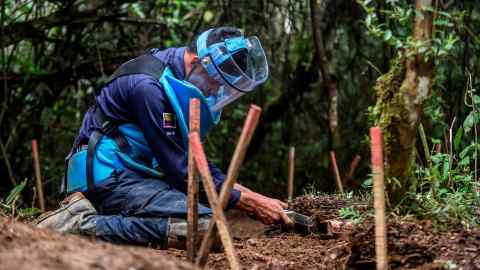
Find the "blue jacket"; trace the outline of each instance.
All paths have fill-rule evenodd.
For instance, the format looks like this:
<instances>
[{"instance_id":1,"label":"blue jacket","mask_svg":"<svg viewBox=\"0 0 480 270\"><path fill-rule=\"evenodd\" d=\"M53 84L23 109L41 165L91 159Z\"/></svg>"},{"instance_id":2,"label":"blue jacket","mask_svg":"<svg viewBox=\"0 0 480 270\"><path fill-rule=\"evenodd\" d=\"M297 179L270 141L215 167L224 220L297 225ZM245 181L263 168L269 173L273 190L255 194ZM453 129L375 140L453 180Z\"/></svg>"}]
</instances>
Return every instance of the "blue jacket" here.
<instances>
[{"instance_id":1,"label":"blue jacket","mask_svg":"<svg viewBox=\"0 0 480 270\"><path fill-rule=\"evenodd\" d=\"M162 180L168 183L180 191L186 192L187 188L186 184L188 152L183 145L182 137L178 123L165 122L165 114L175 114L170 102L165 93L162 85L152 77L140 74L122 76L113 81L102 89L100 95L96 97L97 104L109 118L136 125L140 128L158 163L162 172L165 176ZM152 50L153 55L165 63L170 69L175 77L180 80L185 79L184 55L186 47L162 50L156 49ZM74 147L84 144L88 144L88 139L92 131L101 127L90 109L85 115L78 135L75 140ZM219 192L226 177L219 168L209 163L217 191ZM229 202L229 207L232 207L239 201L241 191L233 190Z\"/></svg>"}]
</instances>

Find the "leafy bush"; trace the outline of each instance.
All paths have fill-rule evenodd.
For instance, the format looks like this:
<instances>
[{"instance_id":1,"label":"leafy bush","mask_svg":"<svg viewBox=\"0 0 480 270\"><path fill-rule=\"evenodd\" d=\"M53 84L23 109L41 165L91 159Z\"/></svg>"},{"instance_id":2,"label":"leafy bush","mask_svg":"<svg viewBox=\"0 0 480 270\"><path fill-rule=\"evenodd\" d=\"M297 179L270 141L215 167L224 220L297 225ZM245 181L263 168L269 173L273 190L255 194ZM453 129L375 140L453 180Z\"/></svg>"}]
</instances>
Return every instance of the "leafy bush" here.
<instances>
[{"instance_id":1,"label":"leafy bush","mask_svg":"<svg viewBox=\"0 0 480 270\"><path fill-rule=\"evenodd\" d=\"M359 224L363 222L364 221L367 214L367 212L362 213L353 207L347 207L339 209L339 216L340 218L348 220L354 224Z\"/></svg>"},{"instance_id":2,"label":"leafy bush","mask_svg":"<svg viewBox=\"0 0 480 270\"><path fill-rule=\"evenodd\" d=\"M4 200L0 200L0 211L8 212L12 214L17 214L23 218L29 218L34 216L40 213L42 211L39 209L34 207L26 208L15 208L17 207L16 203L19 199L22 192L26 186L28 180L24 180L19 184L12 189L8 195Z\"/></svg>"},{"instance_id":3,"label":"leafy bush","mask_svg":"<svg viewBox=\"0 0 480 270\"><path fill-rule=\"evenodd\" d=\"M479 115L475 105L480 105L480 98L471 87L466 93L470 96L472 103L468 105L472 110L454 136L451 128L446 153L438 151L432 155L427 143L425 134L421 125L419 129L425 153L426 164L417 164L416 174L417 178L416 185L412 188L405 201L398 206L397 210L413 213L422 218L432 218L436 223L445 225L452 224L476 225L480 223L480 184L477 177L478 163L478 150L480 146L476 132ZM432 139L437 146L441 140ZM473 132L473 138L468 137Z\"/></svg>"}]
</instances>

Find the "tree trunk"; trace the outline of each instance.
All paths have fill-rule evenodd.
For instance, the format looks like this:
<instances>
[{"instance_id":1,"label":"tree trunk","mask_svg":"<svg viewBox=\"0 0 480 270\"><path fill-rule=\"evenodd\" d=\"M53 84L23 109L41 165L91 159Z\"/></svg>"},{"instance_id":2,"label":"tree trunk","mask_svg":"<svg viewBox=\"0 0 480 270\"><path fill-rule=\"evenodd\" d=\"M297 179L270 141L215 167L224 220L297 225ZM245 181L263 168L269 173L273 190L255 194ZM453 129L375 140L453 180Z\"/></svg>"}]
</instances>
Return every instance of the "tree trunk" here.
<instances>
[{"instance_id":1,"label":"tree trunk","mask_svg":"<svg viewBox=\"0 0 480 270\"><path fill-rule=\"evenodd\" d=\"M312 29L315 47L318 57L318 61L319 71L323 80L324 86L327 91L329 102L328 101L329 107L328 115L330 132L330 147L335 150L340 144L340 136L338 128L338 91L336 81L331 78L329 67L328 60L324 46L322 31L320 25L320 11L319 4L320 0L310 0L310 9L311 13Z\"/></svg>"},{"instance_id":2,"label":"tree trunk","mask_svg":"<svg viewBox=\"0 0 480 270\"><path fill-rule=\"evenodd\" d=\"M427 62L423 56L418 52L411 57L392 64L390 71L379 79L375 88L378 96L375 111L379 113L378 123L384 131L386 176L386 185L391 205L398 203L415 181L413 174L415 144L418 124L423 108L423 104L429 95L432 83L433 62L430 58ZM432 14L425 9L431 8L432 0L416 0L416 11L417 15L415 19L413 38L429 47L431 42L432 32Z\"/></svg>"}]
</instances>

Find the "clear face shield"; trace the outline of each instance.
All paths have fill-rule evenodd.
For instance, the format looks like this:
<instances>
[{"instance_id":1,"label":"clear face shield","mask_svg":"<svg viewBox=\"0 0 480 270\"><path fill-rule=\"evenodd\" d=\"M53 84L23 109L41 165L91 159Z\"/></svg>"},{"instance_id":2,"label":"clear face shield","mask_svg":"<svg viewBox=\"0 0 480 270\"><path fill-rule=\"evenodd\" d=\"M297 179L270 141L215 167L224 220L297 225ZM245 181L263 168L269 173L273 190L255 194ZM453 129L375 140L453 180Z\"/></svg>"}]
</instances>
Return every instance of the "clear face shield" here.
<instances>
[{"instance_id":1,"label":"clear face shield","mask_svg":"<svg viewBox=\"0 0 480 270\"><path fill-rule=\"evenodd\" d=\"M200 35L197 41L197 50L200 62L206 70L211 78L215 79L221 85L216 91L212 91L207 97L211 110L215 112L220 111L228 104L247 93L253 91L255 87L265 82L268 77L268 65L264 51L257 37L244 38L243 36L231 38L227 39L223 42L213 44L207 47L206 42L210 29Z\"/></svg>"}]
</instances>

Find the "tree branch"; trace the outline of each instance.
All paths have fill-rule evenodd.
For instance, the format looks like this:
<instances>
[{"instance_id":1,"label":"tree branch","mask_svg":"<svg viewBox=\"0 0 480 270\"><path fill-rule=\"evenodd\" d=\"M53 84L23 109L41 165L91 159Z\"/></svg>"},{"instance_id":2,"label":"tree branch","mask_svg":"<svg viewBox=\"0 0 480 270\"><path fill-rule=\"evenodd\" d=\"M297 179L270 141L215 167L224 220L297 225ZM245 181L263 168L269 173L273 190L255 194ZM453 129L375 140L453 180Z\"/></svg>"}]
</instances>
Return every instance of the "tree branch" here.
<instances>
[{"instance_id":1,"label":"tree branch","mask_svg":"<svg viewBox=\"0 0 480 270\"><path fill-rule=\"evenodd\" d=\"M291 97L300 97L305 93L311 90L308 86L317 79L316 74L315 64L310 64L307 70L300 60L298 61L294 77L293 75L294 80L290 80L285 84L285 88L280 96L268 106L266 108L262 114L262 121L260 121L251 143L249 147L247 155L250 156L254 155L259 151L265 137L272 127L272 123L282 118L286 114L288 113L288 107L297 100Z\"/></svg>"},{"instance_id":2,"label":"tree branch","mask_svg":"<svg viewBox=\"0 0 480 270\"><path fill-rule=\"evenodd\" d=\"M122 13L102 15L99 15L99 10L95 9L94 10L80 11L73 11L66 15L64 10L59 11L47 16L27 21L12 23L3 29L2 42L2 48L16 43L23 40L30 39L39 39L43 40L47 38L45 32L47 30L57 26L63 26L77 24L84 24L97 21L99 22L103 21L114 20L119 17L127 15Z\"/></svg>"},{"instance_id":3,"label":"tree branch","mask_svg":"<svg viewBox=\"0 0 480 270\"><path fill-rule=\"evenodd\" d=\"M318 65L329 99L329 110L328 114L330 133L330 148L336 149L340 143L340 136L338 128L338 93L337 84L332 79L330 74L329 65L323 41L323 37L320 25L320 12L318 4L318 0L310 0L311 19L313 36L316 52L318 56Z\"/></svg>"},{"instance_id":4,"label":"tree branch","mask_svg":"<svg viewBox=\"0 0 480 270\"><path fill-rule=\"evenodd\" d=\"M101 72L97 56L92 56L92 57L66 69L62 68L48 73L29 75L27 78L24 73L15 73L11 72L0 77L0 81L7 81L14 86L20 84L36 82L50 82L54 81L61 84L63 83L67 84L75 79L82 78L84 79L89 78L96 78ZM102 56L103 66L105 74L110 74L122 63L144 52L143 50L138 51L122 52L106 56ZM74 72L77 70L83 70L84 72L80 73Z\"/></svg>"},{"instance_id":5,"label":"tree branch","mask_svg":"<svg viewBox=\"0 0 480 270\"><path fill-rule=\"evenodd\" d=\"M0 139L0 150L2 154L6 168L9 175L9 179L13 186L16 186L16 181L13 175L13 172L11 164L9 160L7 152L1 138Z\"/></svg>"}]
</instances>

